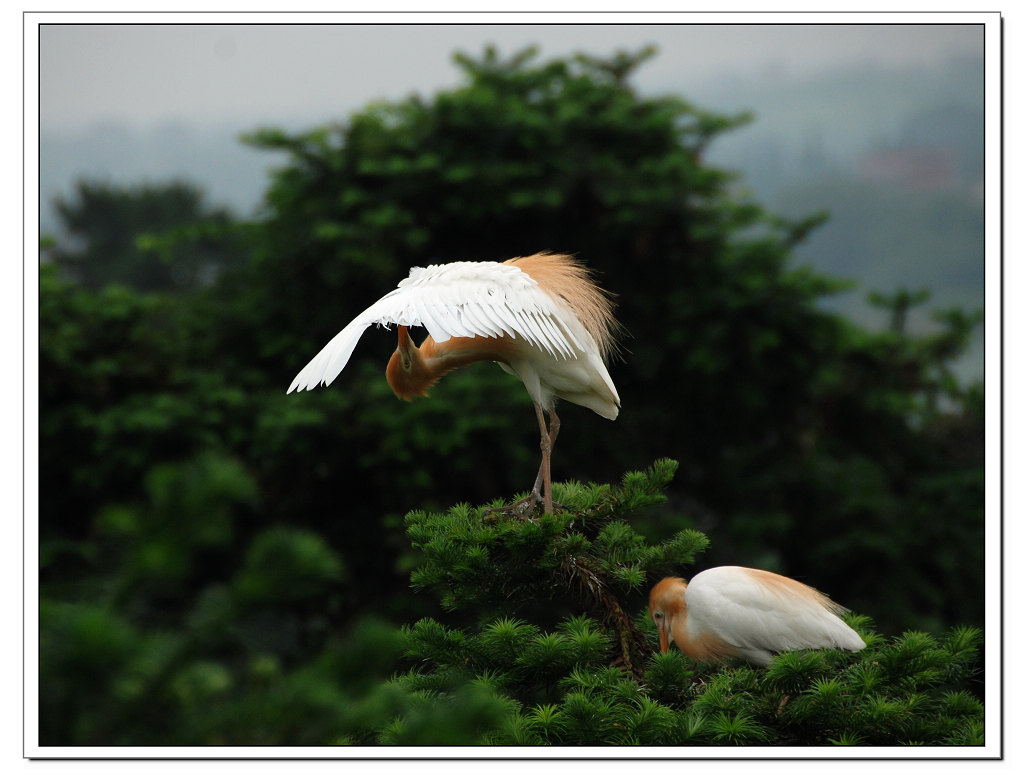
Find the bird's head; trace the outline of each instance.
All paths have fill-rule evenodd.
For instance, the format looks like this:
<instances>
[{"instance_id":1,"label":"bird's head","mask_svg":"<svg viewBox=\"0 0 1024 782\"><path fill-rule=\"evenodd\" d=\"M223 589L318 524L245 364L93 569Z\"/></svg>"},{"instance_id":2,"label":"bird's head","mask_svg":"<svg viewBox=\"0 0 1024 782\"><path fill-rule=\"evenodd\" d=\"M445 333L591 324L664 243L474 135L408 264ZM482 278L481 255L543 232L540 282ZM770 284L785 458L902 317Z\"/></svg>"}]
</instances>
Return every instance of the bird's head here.
<instances>
[{"instance_id":1,"label":"bird's head","mask_svg":"<svg viewBox=\"0 0 1024 782\"><path fill-rule=\"evenodd\" d=\"M686 614L686 604L685 595L687 583L683 578L669 577L662 580L651 589L649 601L649 608L650 616L657 626L659 634L660 649L663 653L668 651L672 638L672 624L685 622Z\"/></svg>"},{"instance_id":2,"label":"bird's head","mask_svg":"<svg viewBox=\"0 0 1024 782\"><path fill-rule=\"evenodd\" d=\"M415 396L427 396L428 389L437 382L438 378L431 373L419 349L415 344L406 326L398 325L398 345L389 362L386 371L386 378L395 395L405 401L412 401Z\"/></svg>"}]
</instances>

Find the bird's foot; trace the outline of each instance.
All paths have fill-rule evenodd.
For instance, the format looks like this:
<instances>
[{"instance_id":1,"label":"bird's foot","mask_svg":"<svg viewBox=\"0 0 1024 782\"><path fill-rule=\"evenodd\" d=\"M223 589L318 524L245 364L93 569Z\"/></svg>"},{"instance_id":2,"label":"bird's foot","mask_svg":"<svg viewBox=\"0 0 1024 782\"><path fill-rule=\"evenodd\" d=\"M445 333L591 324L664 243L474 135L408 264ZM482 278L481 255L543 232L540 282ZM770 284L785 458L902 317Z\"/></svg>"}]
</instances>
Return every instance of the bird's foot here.
<instances>
[{"instance_id":1,"label":"bird's foot","mask_svg":"<svg viewBox=\"0 0 1024 782\"><path fill-rule=\"evenodd\" d=\"M482 510L482 518L486 520L488 517L504 515L509 515L514 516L522 520L529 520L534 504L530 501L531 497L526 499L503 506L487 507Z\"/></svg>"},{"instance_id":2,"label":"bird's foot","mask_svg":"<svg viewBox=\"0 0 1024 782\"><path fill-rule=\"evenodd\" d=\"M539 492L535 492L519 501L504 506L484 508L482 512L482 519L494 515L511 515L525 521L533 518L535 508L544 509L544 501ZM560 511L565 509L564 505L552 501L552 511Z\"/></svg>"}]
</instances>

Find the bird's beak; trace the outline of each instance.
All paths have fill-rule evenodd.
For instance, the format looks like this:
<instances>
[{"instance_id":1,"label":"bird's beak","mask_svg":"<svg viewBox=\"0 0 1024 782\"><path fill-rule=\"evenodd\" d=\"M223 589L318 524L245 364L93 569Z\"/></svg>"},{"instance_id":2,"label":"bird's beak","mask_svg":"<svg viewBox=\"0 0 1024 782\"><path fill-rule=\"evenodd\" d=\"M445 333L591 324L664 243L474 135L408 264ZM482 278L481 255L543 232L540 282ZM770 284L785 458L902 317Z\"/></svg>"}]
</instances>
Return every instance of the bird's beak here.
<instances>
[{"instance_id":1,"label":"bird's beak","mask_svg":"<svg viewBox=\"0 0 1024 782\"><path fill-rule=\"evenodd\" d=\"M403 325L398 325L398 343L397 350L402 354L403 358L408 358L411 353L417 348L410 335L407 327Z\"/></svg>"},{"instance_id":2,"label":"bird's beak","mask_svg":"<svg viewBox=\"0 0 1024 782\"><path fill-rule=\"evenodd\" d=\"M669 628L666 621L659 624L659 639L661 652L664 653L668 651L670 643Z\"/></svg>"}]
</instances>

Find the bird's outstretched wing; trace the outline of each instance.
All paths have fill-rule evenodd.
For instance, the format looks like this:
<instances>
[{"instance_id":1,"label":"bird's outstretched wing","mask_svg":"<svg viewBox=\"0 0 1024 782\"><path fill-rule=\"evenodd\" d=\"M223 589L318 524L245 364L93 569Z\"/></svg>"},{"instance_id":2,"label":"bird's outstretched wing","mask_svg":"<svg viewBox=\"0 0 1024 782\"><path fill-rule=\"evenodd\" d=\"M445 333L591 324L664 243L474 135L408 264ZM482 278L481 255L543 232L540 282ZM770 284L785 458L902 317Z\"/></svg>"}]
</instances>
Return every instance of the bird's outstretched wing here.
<instances>
[{"instance_id":1,"label":"bird's outstretched wing","mask_svg":"<svg viewBox=\"0 0 1024 782\"><path fill-rule=\"evenodd\" d=\"M533 278L515 266L496 262L455 262L413 269L398 286L360 314L330 341L297 375L288 389L289 393L331 383L345 367L362 333L371 325L424 326L435 342L443 342L453 337L496 337L505 334L513 338L519 337L559 358L567 359L594 346L570 307L544 291Z\"/></svg>"},{"instance_id":2,"label":"bird's outstretched wing","mask_svg":"<svg viewBox=\"0 0 1024 782\"><path fill-rule=\"evenodd\" d=\"M711 629L726 642L739 649L766 650L780 650L837 647L855 649L864 647L861 639L838 615L845 610L809 586L773 573L738 567L720 567L701 572L691 580L685 594L691 631L699 634L702 629Z\"/></svg>"}]
</instances>

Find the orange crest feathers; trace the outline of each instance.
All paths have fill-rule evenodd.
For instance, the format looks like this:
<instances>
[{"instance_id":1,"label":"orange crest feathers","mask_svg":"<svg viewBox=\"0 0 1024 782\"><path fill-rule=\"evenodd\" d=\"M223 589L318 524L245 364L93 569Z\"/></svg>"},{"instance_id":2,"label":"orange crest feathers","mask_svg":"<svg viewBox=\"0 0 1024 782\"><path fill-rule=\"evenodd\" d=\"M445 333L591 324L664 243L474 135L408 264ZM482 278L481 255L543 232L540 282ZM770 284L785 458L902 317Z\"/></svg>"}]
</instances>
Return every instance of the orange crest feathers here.
<instances>
[{"instance_id":1,"label":"orange crest feathers","mask_svg":"<svg viewBox=\"0 0 1024 782\"><path fill-rule=\"evenodd\" d=\"M685 610L685 592L688 584L684 579L676 577L668 577L663 579L651 589L649 600L649 609L651 614L660 609L665 613L671 614L681 609Z\"/></svg>"},{"instance_id":2,"label":"orange crest feathers","mask_svg":"<svg viewBox=\"0 0 1024 782\"><path fill-rule=\"evenodd\" d=\"M518 267L533 279L548 293L566 302L595 341L604 360L617 351L615 333L622 328L612 314L613 307L609 293L594 283L592 273L583 263L569 255L549 253L540 253L529 256L513 258L503 262Z\"/></svg>"}]
</instances>

